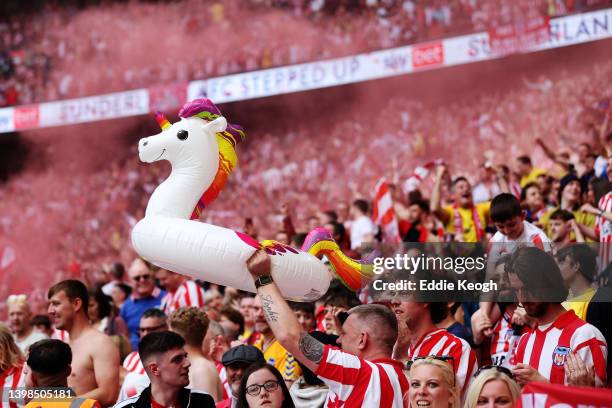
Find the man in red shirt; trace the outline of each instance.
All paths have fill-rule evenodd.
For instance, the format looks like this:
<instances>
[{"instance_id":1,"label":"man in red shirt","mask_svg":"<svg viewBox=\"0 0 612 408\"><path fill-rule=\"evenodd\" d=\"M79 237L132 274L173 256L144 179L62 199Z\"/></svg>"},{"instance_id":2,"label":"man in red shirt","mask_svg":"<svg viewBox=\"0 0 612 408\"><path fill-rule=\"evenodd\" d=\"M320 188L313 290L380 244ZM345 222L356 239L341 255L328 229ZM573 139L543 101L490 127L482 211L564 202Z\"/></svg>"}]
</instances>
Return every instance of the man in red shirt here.
<instances>
[{"instance_id":1,"label":"man in red shirt","mask_svg":"<svg viewBox=\"0 0 612 408\"><path fill-rule=\"evenodd\" d=\"M435 356L452 358L453 367L455 372L458 387L463 394L467 388L470 379L478 368L476 356L469 343L444 329L435 326L444 319L448 313L447 304L443 302L426 302L396 300L391 301L391 308L399 321L404 321L407 337L404 350L396 350L396 357L412 361L419 357Z\"/></svg>"},{"instance_id":2,"label":"man in red shirt","mask_svg":"<svg viewBox=\"0 0 612 408\"><path fill-rule=\"evenodd\" d=\"M247 262L247 266L253 277L266 319L279 342L303 364L318 376L330 388L325 407L403 407L403 398L408 390L408 382L402 370L402 363L391 359L392 350L397 339L397 320L389 309L380 305L359 305L346 312L339 340L342 350L321 343L304 331L271 277L271 262L269 256L263 251L257 251Z\"/></svg>"},{"instance_id":3,"label":"man in red shirt","mask_svg":"<svg viewBox=\"0 0 612 408\"><path fill-rule=\"evenodd\" d=\"M532 381L541 381L559 384L593 386L603 386L606 382L607 344L601 332L593 326L578 318L572 310L566 311L560 303L568 297L568 290L565 286L560 270L552 256L535 247L522 247L515 251L506 265L511 286L516 291L518 299L523 305L528 316L537 320L537 327L522 336L512 359L515 366L513 372L520 385Z\"/></svg>"}]
</instances>

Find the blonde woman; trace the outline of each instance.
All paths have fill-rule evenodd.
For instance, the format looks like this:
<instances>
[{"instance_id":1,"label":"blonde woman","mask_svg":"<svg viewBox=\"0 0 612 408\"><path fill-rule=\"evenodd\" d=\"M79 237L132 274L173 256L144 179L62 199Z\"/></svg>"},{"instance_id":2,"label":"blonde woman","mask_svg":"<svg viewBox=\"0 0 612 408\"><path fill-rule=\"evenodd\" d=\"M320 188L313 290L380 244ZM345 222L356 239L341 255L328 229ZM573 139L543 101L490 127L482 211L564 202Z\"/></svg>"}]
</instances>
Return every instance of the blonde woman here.
<instances>
[{"instance_id":1,"label":"blonde woman","mask_svg":"<svg viewBox=\"0 0 612 408\"><path fill-rule=\"evenodd\" d=\"M456 380L450 358L434 356L415 359L411 366L409 374L409 380L410 388L407 394L408 398L408 405L411 407L417 407L426 406L430 408L459 408L459 391L456 384Z\"/></svg>"},{"instance_id":2,"label":"blonde woman","mask_svg":"<svg viewBox=\"0 0 612 408\"><path fill-rule=\"evenodd\" d=\"M24 378L23 374L24 360L21 352L14 340L11 332L6 325L0 323L0 388L2 386L4 395L13 400L17 400L22 397L18 388L24 385Z\"/></svg>"},{"instance_id":3,"label":"blonde woman","mask_svg":"<svg viewBox=\"0 0 612 408\"><path fill-rule=\"evenodd\" d=\"M520 394L520 388L513 378L511 371L506 368L497 366L484 366L476 374L474 379L470 385L466 394L465 403L464 408L511 408L518 401Z\"/></svg>"}]
</instances>

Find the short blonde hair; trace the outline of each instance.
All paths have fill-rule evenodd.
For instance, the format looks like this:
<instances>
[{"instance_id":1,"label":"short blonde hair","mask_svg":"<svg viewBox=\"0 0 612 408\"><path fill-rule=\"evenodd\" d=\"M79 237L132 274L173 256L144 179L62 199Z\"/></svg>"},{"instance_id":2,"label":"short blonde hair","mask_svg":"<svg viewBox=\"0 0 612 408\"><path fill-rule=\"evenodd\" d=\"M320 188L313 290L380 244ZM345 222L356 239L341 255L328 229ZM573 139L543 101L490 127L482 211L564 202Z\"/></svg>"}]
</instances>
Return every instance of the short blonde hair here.
<instances>
[{"instance_id":1,"label":"short blonde hair","mask_svg":"<svg viewBox=\"0 0 612 408\"><path fill-rule=\"evenodd\" d=\"M495 368L484 370L476 376L469 386L466 394L464 408L473 408L477 406L478 399L486 383L490 381L499 380L503 381L507 386L510 392L512 399L512 406L518 401L520 394L520 387L515 381L506 374L496 369Z\"/></svg>"},{"instance_id":2,"label":"short blonde hair","mask_svg":"<svg viewBox=\"0 0 612 408\"><path fill-rule=\"evenodd\" d=\"M25 307L29 312L29 306L27 300L27 296L24 294L13 294L8 297L6 302L8 307L9 306L18 306Z\"/></svg>"},{"instance_id":3,"label":"short blonde hair","mask_svg":"<svg viewBox=\"0 0 612 408\"><path fill-rule=\"evenodd\" d=\"M453 366L450 362L445 362L432 356L430 357L421 358L414 361L410 368L409 375L409 379L412 378L414 370L419 367L425 365L430 365L439 368L442 373L442 377L450 393L452 401L451 408L460 408L459 395L459 391L456 384L456 379Z\"/></svg>"},{"instance_id":4,"label":"short blonde hair","mask_svg":"<svg viewBox=\"0 0 612 408\"><path fill-rule=\"evenodd\" d=\"M14 340L12 334L6 324L0 323L0 372L3 372L11 367L19 367L23 361L23 357L21 352Z\"/></svg>"}]
</instances>

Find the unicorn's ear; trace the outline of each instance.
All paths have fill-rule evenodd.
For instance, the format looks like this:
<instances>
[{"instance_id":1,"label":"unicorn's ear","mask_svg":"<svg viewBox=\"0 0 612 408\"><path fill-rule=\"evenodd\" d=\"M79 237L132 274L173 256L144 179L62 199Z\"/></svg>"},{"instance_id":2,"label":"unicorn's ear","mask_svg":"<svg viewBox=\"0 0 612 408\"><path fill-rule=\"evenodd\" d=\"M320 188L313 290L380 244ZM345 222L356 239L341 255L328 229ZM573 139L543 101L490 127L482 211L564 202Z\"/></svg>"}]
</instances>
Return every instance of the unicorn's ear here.
<instances>
[{"instance_id":1,"label":"unicorn's ear","mask_svg":"<svg viewBox=\"0 0 612 408\"><path fill-rule=\"evenodd\" d=\"M214 133L224 132L227 126L227 120L222 116L221 116L205 125L204 128L210 130Z\"/></svg>"}]
</instances>

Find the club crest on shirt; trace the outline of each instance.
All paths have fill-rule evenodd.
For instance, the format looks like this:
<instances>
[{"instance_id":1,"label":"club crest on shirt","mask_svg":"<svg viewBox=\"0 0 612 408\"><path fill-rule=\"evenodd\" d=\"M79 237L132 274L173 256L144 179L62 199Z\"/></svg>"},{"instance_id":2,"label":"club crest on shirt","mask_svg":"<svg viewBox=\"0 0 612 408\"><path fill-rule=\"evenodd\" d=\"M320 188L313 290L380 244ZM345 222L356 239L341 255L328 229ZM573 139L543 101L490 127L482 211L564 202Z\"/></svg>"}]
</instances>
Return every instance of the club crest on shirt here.
<instances>
[{"instance_id":1,"label":"club crest on shirt","mask_svg":"<svg viewBox=\"0 0 612 408\"><path fill-rule=\"evenodd\" d=\"M556 346L556 347L553 353L553 364L558 367L563 367L565 363L566 360L566 356L570 353L570 349L569 347L561 346Z\"/></svg>"}]
</instances>

